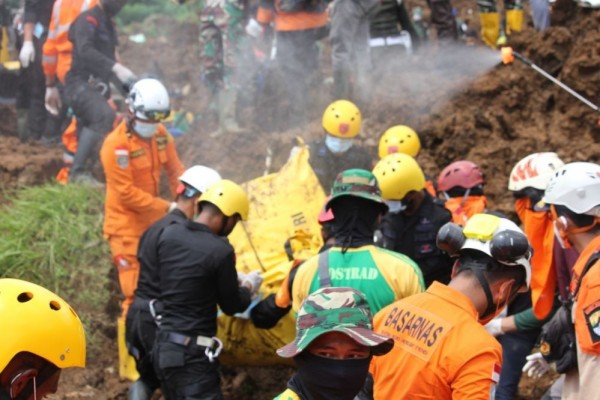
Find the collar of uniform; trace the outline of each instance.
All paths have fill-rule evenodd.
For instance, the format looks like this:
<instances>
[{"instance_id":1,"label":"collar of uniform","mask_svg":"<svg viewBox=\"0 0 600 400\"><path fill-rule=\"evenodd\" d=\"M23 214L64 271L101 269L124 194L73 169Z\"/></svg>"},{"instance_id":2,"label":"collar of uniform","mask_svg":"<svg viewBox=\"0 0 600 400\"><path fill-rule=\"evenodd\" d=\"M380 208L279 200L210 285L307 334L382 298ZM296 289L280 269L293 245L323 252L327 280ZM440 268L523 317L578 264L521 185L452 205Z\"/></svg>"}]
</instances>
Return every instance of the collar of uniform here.
<instances>
[{"instance_id":1,"label":"collar of uniform","mask_svg":"<svg viewBox=\"0 0 600 400\"><path fill-rule=\"evenodd\" d=\"M427 290L426 293L441 298L447 302L452 304L472 315L474 319L478 320L478 313L475 307L468 297L462 293L436 281L434 281Z\"/></svg>"},{"instance_id":2,"label":"collar of uniform","mask_svg":"<svg viewBox=\"0 0 600 400\"><path fill-rule=\"evenodd\" d=\"M183 211L176 207L171 212L171 214L173 214L179 217L181 217L187 220L188 219L186 214Z\"/></svg>"},{"instance_id":3,"label":"collar of uniform","mask_svg":"<svg viewBox=\"0 0 600 400\"><path fill-rule=\"evenodd\" d=\"M192 220L187 220L186 223L186 227L190 229L190 230L199 231L212 232L208 226L204 224L196 222Z\"/></svg>"}]
</instances>

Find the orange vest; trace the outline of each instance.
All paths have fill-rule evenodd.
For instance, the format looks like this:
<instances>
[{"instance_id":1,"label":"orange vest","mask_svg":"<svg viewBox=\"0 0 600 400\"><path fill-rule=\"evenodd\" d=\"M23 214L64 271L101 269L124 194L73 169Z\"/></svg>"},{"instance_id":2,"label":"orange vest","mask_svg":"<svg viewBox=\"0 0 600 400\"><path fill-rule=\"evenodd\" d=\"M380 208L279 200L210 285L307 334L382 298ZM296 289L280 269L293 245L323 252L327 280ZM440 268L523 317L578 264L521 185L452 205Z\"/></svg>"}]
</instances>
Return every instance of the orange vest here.
<instances>
[{"instance_id":1,"label":"orange vest","mask_svg":"<svg viewBox=\"0 0 600 400\"><path fill-rule=\"evenodd\" d=\"M464 226L470 217L475 214L485 212L487 204L487 200L486 196L468 196L465 200L464 197L453 197L448 199L444 204L445 208L449 210L452 214L453 222Z\"/></svg>"},{"instance_id":2,"label":"orange vest","mask_svg":"<svg viewBox=\"0 0 600 400\"><path fill-rule=\"evenodd\" d=\"M60 82L64 83L65 77L70 68L72 57L72 44L68 38L69 29L73 21L83 12L97 4L99 0L56 0L53 7L52 14L49 26L48 35L43 47L42 64L45 76L57 76Z\"/></svg>"},{"instance_id":3,"label":"orange vest","mask_svg":"<svg viewBox=\"0 0 600 400\"><path fill-rule=\"evenodd\" d=\"M173 138L163 126L159 124L159 131L149 140L143 140L137 135L129 132L127 122L123 120L106 138L101 148L100 155L106 178L106 196L104 230L105 235L133 236L138 237L153 223L162 217L168 210L170 202L159 197L159 188L161 168L165 169L169 182L172 195L175 196L178 183L178 178L183 172L184 168L177 154Z\"/></svg>"},{"instance_id":4,"label":"orange vest","mask_svg":"<svg viewBox=\"0 0 600 400\"><path fill-rule=\"evenodd\" d=\"M600 357L600 260L598 260L588 269L581 282L579 290L576 296L575 313L575 330L578 343L582 352ZM584 268L590 259L593 253L600 250L600 235L597 235L583 250L573 268L573 276L570 287L571 294L573 294L579 281Z\"/></svg>"},{"instance_id":5,"label":"orange vest","mask_svg":"<svg viewBox=\"0 0 600 400\"><path fill-rule=\"evenodd\" d=\"M489 399L500 376L502 359L501 345L485 329L478 321L478 313L471 301L463 294L438 282L434 282L425 293L417 294L393 303L377 313L374 319L374 331L393 337L395 344L391 352L383 356L373 358L370 369L374 380L374 398L383 400L392 399L417 399L456 400L461 399L478 400Z\"/></svg>"},{"instance_id":6,"label":"orange vest","mask_svg":"<svg viewBox=\"0 0 600 400\"><path fill-rule=\"evenodd\" d=\"M522 223L524 232L532 245L533 251L533 256L531 262L532 270L531 287L533 312L536 318L541 319L546 318L552 309L554 301L557 278L553 260L554 232L553 224L551 214L546 211L535 211L531 209L530 199L526 198L522 198L515 201L515 209Z\"/></svg>"},{"instance_id":7,"label":"orange vest","mask_svg":"<svg viewBox=\"0 0 600 400\"><path fill-rule=\"evenodd\" d=\"M260 24L268 24L274 21L276 31L295 31L311 29L323 27L327 24L328 18L327 12L318 13L304 12L281 12L259 6L256 19Z\"/></svg>"}]
</instances>

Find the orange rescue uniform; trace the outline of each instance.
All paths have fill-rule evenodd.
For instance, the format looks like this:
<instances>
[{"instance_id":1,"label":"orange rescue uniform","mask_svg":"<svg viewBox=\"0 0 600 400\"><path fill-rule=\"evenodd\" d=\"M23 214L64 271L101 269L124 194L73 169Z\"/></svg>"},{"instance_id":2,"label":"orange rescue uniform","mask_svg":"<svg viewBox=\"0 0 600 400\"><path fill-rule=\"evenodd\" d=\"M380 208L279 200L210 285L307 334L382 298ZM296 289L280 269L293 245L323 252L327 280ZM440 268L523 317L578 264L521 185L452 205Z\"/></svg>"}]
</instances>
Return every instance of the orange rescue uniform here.
<instances>
[{"instance_id":1,"label":"orange rescue uniform","mask_svg":"<svg viewBox=\"0 0 600 400\"><path fill-rule=\"evenodd\" d=\"M374 382L374 398L383 400L394 399L465 399L473 400L494 398L495 387L500 377L502 358L502 349L497 340L487 332L478 321L478 313L471 301L463 294L438 282L434 282L426 292L397 301L378 312L374 319L374 330L394 338L395 345L392 351L384 356L374 357L370 367Z\"/></svg>"},{"instance_id":2,"label":"orange rescue uniform","mask_svg":"<svg viewBox=\"0 0 600 400\"><path fill-rule=\"evenodd\" d=\"M449 210L452 214L453 222L464 226L468 220L472 215L485 212L487 205L487 197L482 195L480 196L467 196L466 200L463 196L449 198L444 204L445 208Z\"/></svg>"},{"instance_id":3,"label":"orange rescue uniform","mask_svg":"<svg viewBox=\"0 0 600 400\"><path fill-rule=\"evenodd\" d=\"M129 131L126 121L122 121L106 138L102 146L100 154L106 178L106 193L105 216L103 229L105 237L109 243L114 261L118 269L120 285L125 298L123 305L124 316L133 299L139 272L139 264L136 256L139 239L144 231L168 211L170 202L159 197L159 188L161 168L165 168L172 194L175 198L178 178L185 170L177 154L173 138L161 124L156 134L149 140L144 140Z\"/></svg>"},{"instance_id":4,"label":"orange rescue uniform","mask_svg":"<svg viewBox=\"0 0 600 400\"><path fill-rule=\"evenodd\" d=\"M53 6L52 14L48 31L48 35L43 47L42 64L45 76L56 76L63 84L65 81L65 77L70 68L72 59L72 44L68 38L69 29L72 22L83 12L97 4L99 0L56 0Z\"/></svg>"},{"instance_id":5,"label":"orange rescue uniform","mask_svg":"<svg viewBox=\"0 0 600 400\"><path fill-rule=\"evenodd\" d=\"M276 31L295 31L311 29L323 27L327 24L328 18L327 12L316 13L314 12L283 12L277 11L280 2L279 0L275 0L275 10L259 6L256 19L260 23L265 25L274 22Z\"/></svg>"}]
</instances>

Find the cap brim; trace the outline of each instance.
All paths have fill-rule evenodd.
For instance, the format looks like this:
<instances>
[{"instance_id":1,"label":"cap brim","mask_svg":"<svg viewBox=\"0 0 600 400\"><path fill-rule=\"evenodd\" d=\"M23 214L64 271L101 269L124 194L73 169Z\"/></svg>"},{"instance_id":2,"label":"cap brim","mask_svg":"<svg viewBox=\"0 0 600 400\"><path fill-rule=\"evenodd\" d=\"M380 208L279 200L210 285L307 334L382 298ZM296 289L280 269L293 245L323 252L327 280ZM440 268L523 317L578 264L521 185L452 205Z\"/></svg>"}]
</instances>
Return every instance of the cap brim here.
<instances>
[{"instance_id":1,"label":"cap brim","mask_svg":"<svg viewBox=\"0 0 600 400\"><path fill-rule=\"evenodd\" d=\"M358 343L370 348L372 354L378 356L383 355L392 350L394 343L392 338L373 332L372 330L360 327L340 327L324 331L320 331L316 334L312 335L307 335L301 343L298 336L290 343L277 350L277 354L284 358L290 358L296 356L305 349L316 339L323 334L331 332L339 332L344 333Z\"/></svg>"},{"instance_id":2,"label":"cap brim","mask_svg":"<svg viewBox=\"0 0 600 400\"><path fill-rule=\"evenodd\" d=\"M325 205L325 210L331 208L332 203L337 199L345 196L362 198L376 203L380 205L387 211L388 207L384 200L379 196L374 195L365 193L341 193L336 195L332 195L328 202Z\"/></svg>"}]
</instances>

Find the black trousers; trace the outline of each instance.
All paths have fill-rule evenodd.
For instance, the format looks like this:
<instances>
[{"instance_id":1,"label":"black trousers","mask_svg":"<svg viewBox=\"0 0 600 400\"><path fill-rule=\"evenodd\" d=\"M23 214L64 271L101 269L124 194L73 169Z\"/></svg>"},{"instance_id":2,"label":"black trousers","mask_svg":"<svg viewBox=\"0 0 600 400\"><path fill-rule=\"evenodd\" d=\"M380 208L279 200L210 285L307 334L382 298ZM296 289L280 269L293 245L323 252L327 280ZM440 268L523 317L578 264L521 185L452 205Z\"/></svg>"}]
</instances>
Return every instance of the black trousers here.
<instances>
[{"instance_id":1,"label":"black trousers","mask_svg":"<svg viewBox=\"0 0 600 400\"><path fill-rule=\"evenodd\" d=\"M184 346L169 342L164 334L159 331L153 352L153 360L156 371L161 383L161 389L167 400L222 400L223 396L220 387L219 361L210 362L204 353L205 347L193 345Z\"/></svg>"},{"instance_id":2,"label":"black trousers","mask_svg":"<svg viewBox=\"0 0 600 400\"><path fill-rule=\"evenodd\" d=\"M17 96L17 109L28 109L27 122L27 131L24 139L40 139L46 130L46 121L48 117L48 113L45 107L45 78L42 67L42 47L45 40L45 36L40 39L34 38L35 57L28 67L22 70L19 79L19 84Z\"/></svg>"},{"instance_id":3,"label":"black trousers","mask_svg":"<svg viewBox=\"0 0 600 400\"><path fill-rule=\"evenodd\" d=\"M135 301L130 307L126 319L126 325L125 338L130 354L134 357L140 378L150 389L154 390L160 387L160 381L156 375L152 361L152 351L155 341L156 333L158 328L146 304L140 304L140 302Z\"/></svg>"},{"instance_id":4,"label":"black trousers","mask_svg":"<svg viewBox=\"0 0 600 400\"><path fill-rule=\"evenodd\" d=\"M65 89L65 99L73 111L79 123L82 127L86 127L103 137L111 131L116 115L115 111L108 105L107 101L110 96L110 92L108 88L106 93L102 93L98 88L94 88L86 82L79 80L73 80L67 82Z\"/></svg>"}]
</instances>

